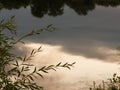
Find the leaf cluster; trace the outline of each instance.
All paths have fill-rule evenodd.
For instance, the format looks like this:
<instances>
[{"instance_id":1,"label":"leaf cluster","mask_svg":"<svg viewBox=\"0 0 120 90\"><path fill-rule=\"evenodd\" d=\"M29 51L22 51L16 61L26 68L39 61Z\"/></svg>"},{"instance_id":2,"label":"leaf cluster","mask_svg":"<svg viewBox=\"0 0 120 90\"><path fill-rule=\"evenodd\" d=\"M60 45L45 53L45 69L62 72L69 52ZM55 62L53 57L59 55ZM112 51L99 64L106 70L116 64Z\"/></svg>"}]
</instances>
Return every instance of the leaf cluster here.
<instances>
[{"instance_id":1,"label":"leaf cluster","mask_svg":"<svg viewBox=\"0 0 120 90\"><path fill-rule=\"evenodd\" d=\"M70 69L75 63L70 64L68 63L62 64L61 62L56 65L42 66L44 67L38 68L33 64L27 62L33 58L31 57L34 57L36 53L41 52L41 47L40 47L37 49L33 49L29 55L24 55L26 56L22 57L14 54L10 51L14 50L15 45L20 42L24 42L22 40L27 37L30 36L38 34L40 34L45 31L47 31L51 32L55 31L55 28L50 25L49 25L45 28L37 30L34 30L27 34L16 40L13 36L9 36L4 33L5 30L8 30L11 34L16 35L17 35L15 22L13 21L14 17L10 17L12 18L6 22L3 20L1 20L0 25L0 90L43 90L44 88L36 83L35 80L36 77L41 76L39 77L44 78L44 73L48 73L51 70L57 71L55 70L59 67L67 68Z\"/></svg>"},{"instance_id":2,"label":"leaf cluster","mask_svg":"<svg viewBox=\"0 0 120 90\"><path fill-rule=\"evenodd\" d=\"M120 90L120 78L116 73L112 75L114 76L113 77L107 80L109 81L106 82L102 81L102 84L99 84L98 87L94 81L93 83L93 89L91 86L90 90Z\"/></svg>"}]
</instances>

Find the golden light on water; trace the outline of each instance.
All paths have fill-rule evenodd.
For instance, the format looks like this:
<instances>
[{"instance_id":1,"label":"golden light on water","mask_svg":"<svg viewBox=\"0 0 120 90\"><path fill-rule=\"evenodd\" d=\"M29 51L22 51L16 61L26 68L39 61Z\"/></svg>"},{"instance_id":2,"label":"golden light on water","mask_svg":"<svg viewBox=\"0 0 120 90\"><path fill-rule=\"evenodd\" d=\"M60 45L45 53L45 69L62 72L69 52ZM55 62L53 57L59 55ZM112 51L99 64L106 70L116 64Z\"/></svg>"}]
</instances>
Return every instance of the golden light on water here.
<instances>
[{"instance_id":1,"label":"golden light on water","mask_svg":"<svg viewBox=\"0 0 120 90\"><path fill-rule=\"evenodd\" d=\"M115 73L119 73L119 65L116 63L110 62L106 62L100 59L97 59L87 58L83 56L77 55L72 55L68 53L62 51L62 46L54 46L45 44L35 43L27 43L29 44L24 44L26 45L22 47L24 51L26 48L27 52L29 52L33 49L36 49L42 46L41 50L43 50L40 53L36 54L36 56L29 62L33 63L39 67L43 66L44 65L56 64L60 62L64 62L63 63L67 62L72 63L72 62L76 62L76 63L72 69L71 67L71 70L66 69L62 68L58 69L57 72L53 71L52 71L47 75L45 75L47 79L41 80L43 85L44 86L50 90L78 90L78 88L84 88L88 85L85 84L91 85L89 84L92 84L87 82L98 81L107 80L107 78L109 78ZM108 53L115 53L115 51L114 50L110 50L107 48L101 47L97 49L101 51L99 52L105 52L106 50L110 52ZM20 50L22 50L21 48ZM52 84L52 88L51 86Z\"/></svg>"}]
</instances>

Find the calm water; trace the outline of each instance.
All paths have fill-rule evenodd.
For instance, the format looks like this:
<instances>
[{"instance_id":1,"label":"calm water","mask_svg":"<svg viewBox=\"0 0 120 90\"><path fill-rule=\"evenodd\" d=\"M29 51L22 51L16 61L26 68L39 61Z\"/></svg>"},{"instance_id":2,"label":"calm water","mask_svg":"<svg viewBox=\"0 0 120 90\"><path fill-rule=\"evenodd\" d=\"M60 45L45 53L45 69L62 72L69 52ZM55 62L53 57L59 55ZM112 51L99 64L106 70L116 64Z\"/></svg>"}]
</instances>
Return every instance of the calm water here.
<instances>
[{"instance_id":1,"label":"calm water","mask_svg":"<svg viewBox=\"0 0 120 90\"><path fill-rule=\"evenodd\" d=\"M115 72L119 73L119 55L118 57L116 49L120 44L120 18L119 20L120 12L120 0L57 0L23 0L21 1L5 0L0 2L0 19L7 19L11 16L15 15L15 20L17 23L19 36L20 36L29 32L32 30L42 28L52 23L57 29L56 31L51 33L45 32L38 36L31 37L26 39L26 45L18 45L19 50L23 53L25 49L29 52L32 49L41 46L43 51L38 55L31 62L37 65L38 67L42 65L52 64L56 64L59 62L76 62L75 67L71 70L64 69L60 69L56 72L52 72L46 76L44 80L37 81L40 83L48 90L87 90L87 88L92 85L92 81L100 81L107 78L111 77Z\"/></svg>"}]
</instances>

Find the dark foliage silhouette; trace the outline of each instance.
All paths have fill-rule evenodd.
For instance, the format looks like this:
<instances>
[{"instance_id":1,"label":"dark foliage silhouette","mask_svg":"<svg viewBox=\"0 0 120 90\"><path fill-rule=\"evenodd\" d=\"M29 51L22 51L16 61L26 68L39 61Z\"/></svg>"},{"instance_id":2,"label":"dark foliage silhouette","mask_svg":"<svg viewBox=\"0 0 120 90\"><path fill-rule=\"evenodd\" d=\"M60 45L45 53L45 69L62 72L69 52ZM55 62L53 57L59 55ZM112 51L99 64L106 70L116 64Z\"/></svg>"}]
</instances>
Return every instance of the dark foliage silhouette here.
<instances>
[{"instance_id":1,"label":"dark foliage silhouette","mask_svg":"<svg viewBox=\"0 0 120 90\"><path fill-rule=\"evenodd\" d=\"M87 15L89 11L94 10L96 5L98 5L106 7L110 6L114 7L120 5L120 0L0 0L0 8L1 10L5 8L6 9L10 9L8 10L15 9L20 9L22 7L27 8L25 7L30 6L31 8L31 13L35 16L40 18L44 16L45 15L55 16L62 15L64 11L64 6L66 6L66 5L75 11L77 14L82 15Z\"/></svg>"},{"instance_id":2,"label":"dark foliage silhouette","mask_svg":"<svg viewBox=\"0 0 120 90\"><path fill-rule=\"evenodd\" d=\"M29 55L21 56L17 55L19 54L15 54L11 51L15 51L15 45L20 42L24 42L21 40L29 36L30 36L42 33L42 32L47 31L51 32L55 30L55 28L50 25L49 25L45 28L40 29L38 30L32 31L29 33L16 40L14 36L8 35L4 33L5 30L9 31L12 35L16 35L16 26L13 20L13 16L9 21L6 22L3 20L0 21L0 90L43 90L44 88L36 83L35 81L35 77L38 76L42 78L44 77L43 73L47 73L51 70L57 71L55 70L59 67L62 67L70 69L75 63L70 64L68 63L62 64L61 62L56 65L52 65L44 66L40 68L38 68L32 63L28 63L27 61L31 60L33 56L37 53L41 52L41 47L40 47L37 49L33 49Z\"/></svg>"}]
</instances>

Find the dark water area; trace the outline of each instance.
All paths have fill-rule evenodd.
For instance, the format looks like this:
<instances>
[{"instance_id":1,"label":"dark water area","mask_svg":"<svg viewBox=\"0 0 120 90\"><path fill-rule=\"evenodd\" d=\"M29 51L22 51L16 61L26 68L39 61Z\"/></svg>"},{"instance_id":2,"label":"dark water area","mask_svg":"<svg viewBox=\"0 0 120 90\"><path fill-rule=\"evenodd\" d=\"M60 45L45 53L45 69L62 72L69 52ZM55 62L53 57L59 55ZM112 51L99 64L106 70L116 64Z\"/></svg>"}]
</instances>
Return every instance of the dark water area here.
<instances>
[{"instance_id":1,"label":"dark water area","mask_svg":"<svg viewBox=\"0 0 120 90\"><path fill-rule=\"evenodd\" d=\"M49 88L48 90L83 90L78 88L84 87L86 81L83 86L80 87L81 81L77 81L77 80L88 81L94 78L95 76L95 79L99 77L101 80L100 76L103 75L102 78L106 75L109 75L105 77L105 78L112 74L113 73L118 71L119 56L117 54L116 48L120 46L120 18L119 20L120 12L120 0L0 0L0 19L4 19L6 20L10 18L8 17L15 16L15 20L17 24L17 27L19 35L20 36L24 34L29 33L31 30L38 29L45 27L50 24L51 24L56 27L56 31L51 33L49 32L45 32L43 33L39 36L35 36L27 38L26 39L25 41L30 42L30 44L28 43L25 47L21 47L20 50L24 50L24 48L34 48L42 44L44 49L46 48L45 52L47 52L47 56L44 57L45 53L43 51L42 61L35 61L34 63L38 62L47 63L47 64L61 61L76 61L77 65L75 70L70 73L72 73L70 77L64 77L64 73L65 73L69 74L68 73L63 71L62 77L58 75L62 75L60 73L53 79L56 81L58 77L59 77L57 84L55 84L55 87L50 87L50 83L46 82ZM69 83L69 78L72 78L71 77L75 79L74 80L70 79L72 83ZM76 88L72 87L70 87L71 85L72 84L72 86L76 85ZM65 85L61 84L62 80L64 81L64 84ZM64 79L67 78L67 82L65 82ZM56 89L57 86L61 86L61 89L60 87ZM48 59L51 61L44 61ZM50 77L50 79L53 78L54 77ZM54 82L54 80L52 84L56 83ZM39 58L41 57L36 57ZM85 79L80 79L83 78Z\"/></svg>"},{"instance_id":2,"label":"dark water area","mask_svg":"<svg viewBox=\"0 0 120 90\"><path fill-rule=\"evenodd\" d=\"M97 7L95 6L111 7L116 7L120 5L120 1L118 0L58 0L60 1L54 0L21 0L23 1L19 0L20 1L16 0L2 0L0 1L1 7L0 9L2 10L3 9L11 10L13 9L17 9L17 10L21 8L22 6L24 9L27 8L29 5L30 7L31 13L33 16L41 18L45 16L44 15L54 16L52 17L58 16L64 14L64 9L65 9L64 7L66 6L73 10L79 15L87 15L89 11L91 11L95 9Z\"/></svg>"},{"instance_id":3,"label":"dark water area","mask_svg":"<svg viewBox=\"0 0 120 90\"><path fill-rule=\"evenodd\" d=\"M96 51L91 54L90 55L91 49L89 46L93 47L91 51L94 51L94 47L103 46L110 48L115 48L119 46L119 39L120 27L119 22L120 24L119 17L120 13L119 12L119 7L120 1L118 0L61 0L57 1L55 0L26 0L22 1L10 0L9 1L5 0L3 1L0 1L1 9L1 18L5 18L6 19L13 15L15 15L17 23L18 23L19 32L23 34L27 33L31 30L36 29L52 24L56 27L57 27L58 31L54 33L50 34L48 33L42 34L40 38L33 40L34 41L38 42L42 39L43 42L46 43L62 45L63 47L63 51L69 52L76 55L81 55L81 54L87 57L94 58L104 58L104 54L99 56L99 52ZM86 53L86 48L88 48L87 52ZM88 46L87 42L88 43L90 44ZM97 54L97 56L94 55ZM79 47L81 46L82 48Z\"/></svg>"}]
</instances>

